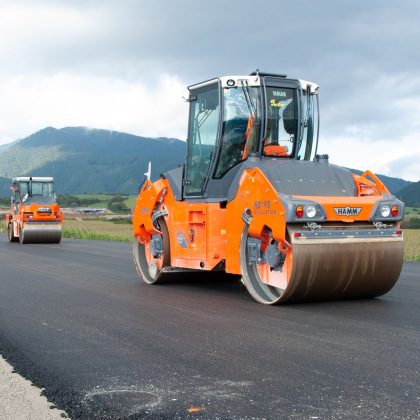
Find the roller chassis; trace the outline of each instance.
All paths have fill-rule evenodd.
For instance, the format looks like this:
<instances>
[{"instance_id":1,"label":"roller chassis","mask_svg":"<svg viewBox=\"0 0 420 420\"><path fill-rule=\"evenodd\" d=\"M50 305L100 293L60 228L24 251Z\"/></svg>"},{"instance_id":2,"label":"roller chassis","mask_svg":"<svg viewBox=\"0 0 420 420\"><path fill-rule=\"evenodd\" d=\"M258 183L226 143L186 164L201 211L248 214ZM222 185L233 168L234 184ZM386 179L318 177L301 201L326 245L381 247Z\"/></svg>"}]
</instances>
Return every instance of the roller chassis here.
<instances>
[{"instance_id":1,"label":"roller chassis","mask_svg":"<svg viewBox=\"0 0 420 420\"><path fill-rule=\"evenodd\" d=\"M382 295L391 289L399 277L403 259L403 237L400 224L404 214L404 204L392 196L380 180L368 170L360 177L345 169L328 163L328 155L316 155L318 119L317 84L258 72L249 76L222 77L189 87L190 114L187 159L186 164L164 174L154 184L149 180L142 186L132 214L134 263L141 278L148 284L160 282L173 271L182 270L210 271L219 270L238 275L254 299L262 304L271 304L298 301L370 297Z\"/></svg>"},{"instance_id":2,"label":"roller chassis","mask_svg":"<svg viewBox=\"0 0 420 420\"><path fill-rule=\"evenodd\" d=\"M9 242L15 242L19 241L21 244L30 243L58 243L61 241L62 229L62 219L50 221L40 219L29 222L24 222L22 217L18 215L9 216L9 218L5 220L8 227L8 234Z\"/></svg>"},{"instance_id":3,"label":"roller chassis","mask_svg":"<svg viewBox=\"0 0 420 420\"><path fill-rule=\"evenodd\" d=\"M24 198L19 194L15 194L15 188L20 189L20 183L26 183L30 185L37 182L41 183L52 184L53 178L29 177L18 177L13 179L13 186L14 194L12 198L11 209L6 215L6 223L8 231L8 238L9 242L15 242L19 241L21 244L30 243L59 243L61 240L63 216L59 205L53 201L52 197L36 196L32 196L32 191L28 201L28 193Z\"/></svg>"},{"instance_id":4,"label":"roller chassis","mask_svg":"<svg viewBox=\"0 0 420 420\"><path fill-rule=\"evenodd\" d=\"M140 277L148 284L156 283L164 278L166 274L179 270L223 270L228 273L241 275L244 283L250 293L258 302L266 304L295 301L374 297L388 292L398 279L402 266L403 238L399 223L402 216L403 204L388 194L382 184L375 184L375 195L351 197L296 197L279 195L259 168L245 171L241 177L235 198L228 203L198 203L175 200L168 180L164 178L154 183L146 182L133 209L134 257ZM301 222L289 214L290 210L284 203L296 201L303 203L316 201L321 207L323 220L315 222ZM384 201L391 201L401 207L399 217L386 222L372 220L378 204ZM358 214L338 216L334 209L347 207L361 209ZM365 181L368 174L356 180L362 185L373 189L371 181ZM142 261L139 260L139 249L146 250Z\"/></svg>"}]
</instances>

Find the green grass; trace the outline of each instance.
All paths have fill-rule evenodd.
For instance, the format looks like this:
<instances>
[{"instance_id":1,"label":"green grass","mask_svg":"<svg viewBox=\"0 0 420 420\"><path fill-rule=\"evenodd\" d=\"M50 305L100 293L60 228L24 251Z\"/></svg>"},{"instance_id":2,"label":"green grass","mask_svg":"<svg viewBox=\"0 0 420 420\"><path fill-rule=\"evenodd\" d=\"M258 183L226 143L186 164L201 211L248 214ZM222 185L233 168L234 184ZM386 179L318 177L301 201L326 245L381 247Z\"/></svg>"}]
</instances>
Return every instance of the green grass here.
<instances>
[{"instance_id":1,"label":"green grass","mask_svg":"<svg viewBox=\"0 0 420 420\"><path fill-rule=\"evenodd\" d=\"M112 198L119 194L77 194L73 195L81 200L85 200L87 199L91 200L98 199L102 201L95 203L91 204L83 205L83 207L103 207L107 208L109 203ZM138 195L121 195L124 199L122 202L126 205L128 209L131 209L134 205L137 199Z\"/></svg>"},{"instance_id":2,"label":"green grass","mask_svg":"<svg viewBox=\"0 0 420 420\"><path fill-rule=\"evenodd\" d=\"M131 209L135 204L137 200L138 196L139 195L134 195L136 196L129 196L124 202L129 209Z\"/></svg>"},{"instance_id":3,"label":"green grass","mask_svg":"<svg viewBox=\"0 0 420 420\"><path fill-rule=\"evenodd\" d=\"M403 229L420 229L420 216L419 216L415 214L408 214L410 215L405 215L404 219L401 223L402 230Z\"/></svg>"},{"instance_id":4,"label":"green grass","mask_svg":"<svg viewBox=\"0 0 420 420\"><path fill-rule=\"evenodd\" d=\"M99 202L91 204L85 204L81 205L81 207L85 207L102 208L108 208L108 201L103 201Z\"/></svg>"},{"instance_id":5,"label":"green grass","mask_svg":"<svg viewBox=\"0 0 420 420\"><path fill-rule=\"evenodd\" d=\"M62 233L62 237L65 238L79 239L92 240L115 241L124 242L132 242L132 235L128 236L129 235L120 235L104 233L94 232L86 229L68 228L63 228Z\"/></svg>"},{"instance_id":6,"label":"green grass","mask_svg":"<svg viewBox=\"0 0 420 420\"><path fill-rule=\"evenodd\" d=\"M405 215L420 215L420 206L418 207L405 207Z\"/></svg>"},{"instance_id":7,"label":"green grass","mask_svg":"<svg viewBox=\"0 0 420 420\"><path fill-rule=\"evenodd\" d=\"M420 229L404 229L403 233L404 235L404 261L415 261L420 262Z\"/></svg>"},{"instance_id":8,"label":"green grass","mask_svg":"<svg viewBox=\"0 0 420 420\"><path fill-rule=\"evenodd\" d=\"M108 219L104 217L97 217L93 218L64 219L62 235L63 238L69 238L112 241L132 242L132 227L129 218L122 218Z\"/></svg>"}]
</instances>

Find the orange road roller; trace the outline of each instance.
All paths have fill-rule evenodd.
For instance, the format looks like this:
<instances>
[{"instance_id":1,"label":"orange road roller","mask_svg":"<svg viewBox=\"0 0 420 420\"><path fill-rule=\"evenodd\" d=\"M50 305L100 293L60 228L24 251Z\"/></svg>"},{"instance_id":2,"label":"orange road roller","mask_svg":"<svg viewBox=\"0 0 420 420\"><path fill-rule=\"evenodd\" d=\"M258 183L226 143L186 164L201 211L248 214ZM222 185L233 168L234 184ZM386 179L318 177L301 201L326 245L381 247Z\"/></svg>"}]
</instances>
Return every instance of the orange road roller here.
<instances>
[{"instance_id":1,"label":"orange road roller","mask_svg":"<svg viewBox=\"0 0 420 420\"><path fill-rule=\"evenodd\" d=\"M257 71L249 76L229 76L212 79L189 87L189 121L186 163L165 173L154 184L150 180L150 167L132 212L134 262L140 278L147 284L155 284L179 270L218 271L239 275L253 299L263 304L374 297L387 293L398 280L403 262L403 233L399 225L404 215L404 203L393 197L378 177L369 171L358 177L347 169L330 163L328 155L317 154L319 127L318 87L315 83Z\"/></svg>"},{"instance_id":2,"label":"orange road roller","mask_svg":"<svg viewBox=\"0 0 420 420\"><path fill-rule=\"evenodd\" d=\"M59 206L56 201L53 185L53 178L49 177L17 177L12 180L11 189L13 193L11 203L11 210L6 215L6 222L8 230L8 238L10 242L20 241L20 243L59 243L61 239L63 215Z\"/></svg>"}]
</instances>

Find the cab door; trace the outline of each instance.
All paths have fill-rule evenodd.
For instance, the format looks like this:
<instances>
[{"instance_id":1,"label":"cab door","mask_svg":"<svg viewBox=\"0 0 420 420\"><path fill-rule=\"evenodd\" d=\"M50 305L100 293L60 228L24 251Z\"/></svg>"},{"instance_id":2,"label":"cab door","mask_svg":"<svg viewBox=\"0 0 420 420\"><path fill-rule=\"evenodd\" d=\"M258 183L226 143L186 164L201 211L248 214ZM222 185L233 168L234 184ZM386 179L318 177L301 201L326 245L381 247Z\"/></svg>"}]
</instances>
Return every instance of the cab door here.
<instances>
[{"instance_id":1,"label":"cab door","mask_svg":"<svg viewBox=\"0 0 420 420\"><path fill-rule=\"evenodd\" d=\"M206 260L207 242L207 205L200 198L204 200L205 188L214 165L213 161L218 138L221 113L219 83L216 79L214 82L196 89L190 88L190 108L188 138L187 160L184 183L184 198L188 203L184 208L188 213L183 215L183 225L178 240L184 258Z\"/></svg>"},{"instance_id":2,"label":"cab door","mask_svg":"<svg viewBox=\"0 0 420 420\"><path fill-rule=\"evenodd\" d=\"M219 134L220 110L219 85L217 81L215 83L192 91L190 98L190 109L188 139L187 160L184 184L184 198L187 199L191 197L202 197L204 194L205 186L209 176L213 158L215 153L215 148Z\"/></svg>"}]
</instances>

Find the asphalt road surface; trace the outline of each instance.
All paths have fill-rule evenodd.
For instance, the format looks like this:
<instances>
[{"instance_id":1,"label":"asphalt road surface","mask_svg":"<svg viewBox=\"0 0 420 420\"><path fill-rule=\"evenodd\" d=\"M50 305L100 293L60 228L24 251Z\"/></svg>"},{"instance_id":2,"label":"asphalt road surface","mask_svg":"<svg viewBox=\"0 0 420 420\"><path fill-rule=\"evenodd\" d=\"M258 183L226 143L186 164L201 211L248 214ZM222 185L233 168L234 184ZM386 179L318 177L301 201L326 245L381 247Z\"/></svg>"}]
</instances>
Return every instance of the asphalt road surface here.
<instances>
[{"instance_id":1,"label":"asphalt road surface","mask_svg":"<svg viewBox=\"0 0 420 420\"><path fill-rule=\"evenodd\" d=\"M48 399L74 419L196 418L227 419L410 419L419 418L420 281L420 263L405 263L401 277L392 291L378 299L290 305L269 307L254 302L237 279L222 279L220 275L183 277L169 284L149 286L140 282L132 262L131 244L123 243L64 239L60 245L8 243L4 233L0 238L0 352L17 371L43 389Z\"/></svg>"}]
</instances>

